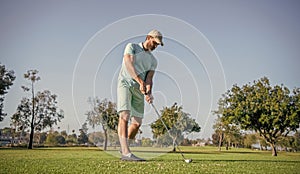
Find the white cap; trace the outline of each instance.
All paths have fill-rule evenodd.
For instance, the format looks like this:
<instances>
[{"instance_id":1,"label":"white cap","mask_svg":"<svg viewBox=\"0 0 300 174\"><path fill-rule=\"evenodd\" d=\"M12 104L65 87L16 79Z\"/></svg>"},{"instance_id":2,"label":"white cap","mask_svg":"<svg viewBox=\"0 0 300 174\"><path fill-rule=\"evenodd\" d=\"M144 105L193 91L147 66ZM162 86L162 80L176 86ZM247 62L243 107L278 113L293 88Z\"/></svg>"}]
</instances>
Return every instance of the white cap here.
<instances>
[{"instance_id":1,"label":"white cap","mask_svg":"<svg viewBox=\"0 0 300 174\"><path fill-rule=\"evenodd\" d=\"M162 47L164 45L162 41L163 36L162 36L161 32L158 32L160 31L153 29L155 30L151 30L148 34L148 35L153 37L157 43L161 45Z\"/></svg>"}]
</instances>

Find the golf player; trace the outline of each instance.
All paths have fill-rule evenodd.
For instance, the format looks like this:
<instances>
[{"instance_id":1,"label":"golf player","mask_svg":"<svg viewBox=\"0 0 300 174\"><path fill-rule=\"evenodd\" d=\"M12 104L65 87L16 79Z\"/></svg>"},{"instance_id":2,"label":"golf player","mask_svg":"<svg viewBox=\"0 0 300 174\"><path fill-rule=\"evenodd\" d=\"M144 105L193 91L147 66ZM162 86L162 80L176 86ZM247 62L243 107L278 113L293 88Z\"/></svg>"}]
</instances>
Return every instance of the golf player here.
<instances>
[{"instance_id":1,"label":"golf player","mask_svg":"<svg viewBox=\"0 0 300 174\"><path fill-rule=\"evenodd\" d=\"M125 48L123 60L121 69L118 77L117 94L117 107L119 115L118 132L119 139L121 147L120 151L122 155L120 160L129 161L145 161L144 159L137 157L131 153L128 142L128 139L134 139L141 125L144 114L144 101L147 101L148 103L152 103L153 97L151 93L152 89L152 82L155 70L157 66L157 61L151 52L159 45L163 46L162 38L162 34L156 30L151 30L147 35L145 41L137 44L133 43L128 43ZM127 125L130 120L130 126Z\"/></svg>"}]
</instances>

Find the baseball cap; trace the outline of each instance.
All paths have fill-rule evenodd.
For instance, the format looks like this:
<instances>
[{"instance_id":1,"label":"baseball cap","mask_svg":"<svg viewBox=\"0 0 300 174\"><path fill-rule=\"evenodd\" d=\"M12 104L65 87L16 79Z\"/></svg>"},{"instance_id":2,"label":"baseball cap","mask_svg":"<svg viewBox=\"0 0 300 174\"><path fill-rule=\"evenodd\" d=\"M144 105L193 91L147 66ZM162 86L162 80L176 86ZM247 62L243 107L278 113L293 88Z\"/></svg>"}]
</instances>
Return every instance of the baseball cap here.
<instances>
[{"instance_id":1,"label":"baseball cap","mask_svg":"<svg viewBox=\"0 0 300 174\"><path fill-rule=\"evenodd\" d=\"M162 47L164 45L162 41L163 36L162 36L161 32L158 32L160 31L153 29L155 30L151 30L148 34L148 35L153 37L157 43L161 45Z\"/></svg>"}]
</instances>

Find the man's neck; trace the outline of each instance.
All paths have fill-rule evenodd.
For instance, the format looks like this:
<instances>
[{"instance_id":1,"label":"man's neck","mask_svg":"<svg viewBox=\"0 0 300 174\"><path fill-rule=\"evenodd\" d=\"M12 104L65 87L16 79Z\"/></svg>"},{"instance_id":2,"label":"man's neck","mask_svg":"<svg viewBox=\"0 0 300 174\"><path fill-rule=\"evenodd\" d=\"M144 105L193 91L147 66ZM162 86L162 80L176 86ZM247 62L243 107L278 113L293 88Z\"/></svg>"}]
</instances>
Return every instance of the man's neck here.
<instances>
[{"instance_id":1,"label":"man's neck","mask_svg":"<svg viewBox=\"0 0 300 174\"><path fill-rule=\"evenodd\" d=\"M149 51L147 48L146 42L143 42L142 44L144 51Z\"/></svg>"}]
</instances>

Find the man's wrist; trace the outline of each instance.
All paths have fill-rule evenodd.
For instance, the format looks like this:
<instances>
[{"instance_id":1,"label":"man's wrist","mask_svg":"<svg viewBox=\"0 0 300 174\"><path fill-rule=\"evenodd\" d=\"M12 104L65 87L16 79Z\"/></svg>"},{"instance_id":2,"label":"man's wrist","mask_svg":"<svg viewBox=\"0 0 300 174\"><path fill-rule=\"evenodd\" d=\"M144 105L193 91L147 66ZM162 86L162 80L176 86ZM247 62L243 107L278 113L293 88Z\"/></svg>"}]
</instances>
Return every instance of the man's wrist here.
<instances>
[{"instance_id":1,"label":"man's wrist","mask_svg":"<svg viewBox=\"0 0 300 174\"><path fill-rule=\"evenodd\" d=\"M146 91L145 95L151 95L152 93L152 91L150 90L148 91Z\"/></svg>"},{"instance_id":2,"label":"man's wrist","mask_svg":"<svg viewBox=\"0 0 300 174\"><path fill-rule=\"evenodd\" d=\"M141 84L145 83L144 82L138 75L133 78L137 83Z\"/></svg>"}]
</instances>

